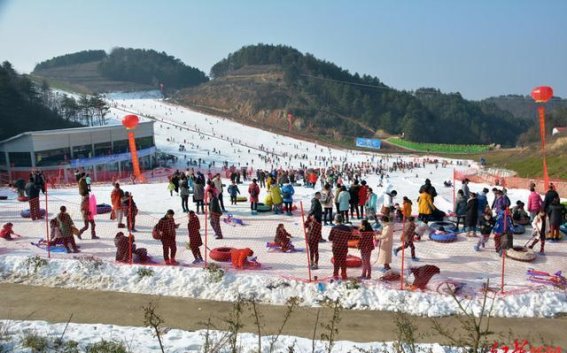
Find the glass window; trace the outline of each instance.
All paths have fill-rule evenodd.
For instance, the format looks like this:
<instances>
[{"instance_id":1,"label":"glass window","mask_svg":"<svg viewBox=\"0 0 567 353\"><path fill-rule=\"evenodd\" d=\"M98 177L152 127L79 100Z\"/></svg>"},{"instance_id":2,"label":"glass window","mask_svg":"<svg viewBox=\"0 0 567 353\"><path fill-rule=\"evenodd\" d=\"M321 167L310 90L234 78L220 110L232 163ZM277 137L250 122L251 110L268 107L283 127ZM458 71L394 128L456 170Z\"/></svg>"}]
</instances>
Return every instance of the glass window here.
<instances>
[{"instance_id":1,"label":"glass window","mask_svg":"<svg viewBox=\"0 0 567 353\"><path fill-rule=\"evenodd\" d=\"M63 148L59 149L56 149L36 152L36 166L54 166L62 164L68 162L71 156L70 152L70 148Z\"/></svg>"},{"instance_id":2,"label":"glass window","mask_svg":"<svg viewBox=\"0 0 567 353\"><path fill-rule=\"evenodd\" d=\"M29 152L10 152L9 154L9 158L10 164L14 167L30 167L32 166L32 162L31 155Z\"/></svg>"},{"instance_id":3,"label":"glass window","mask_svg":"<svg viewBox=\"0 0 567 353\"><path fill-rule=\"evenodd\" d=\"M94 144L94 155L95 157L111 155L112 153L112 146L111 142L103 142L105 143L100 143Z\"/></svg>"},{"instance_id":4,"label":"glass window","mask_svg":"<svg viewBox=\"0 0 567 353\"><path fill-rule=\"evenodd\" d=\"M135 138L137 149L139 150L149 148L154 146L154 141L153 136L149 136L147 137Z\"/></svg>"},{"instance_id":5,"label":"glass window","mask_svg":"<svg viewBox=\"0 0 567 353\"><path fill-rule=\"evenodd\" d=\"M128 140L122 140L118 141L115 141L113 144L113 153L115 154L128 152L129 150Z\"/></svg>"},{"instance_id":6,"label":"glass window","mask_svg":"<svg viewBox=\"0 0 567 353\"><path fill-rule=\"evenodd\" d=\"M82 146L74 146L73 149L73 158L76 159L80 159L91 158L93 154L92 151L92 146L90 145L84 145Z\"/></svg>"}]
</instances>

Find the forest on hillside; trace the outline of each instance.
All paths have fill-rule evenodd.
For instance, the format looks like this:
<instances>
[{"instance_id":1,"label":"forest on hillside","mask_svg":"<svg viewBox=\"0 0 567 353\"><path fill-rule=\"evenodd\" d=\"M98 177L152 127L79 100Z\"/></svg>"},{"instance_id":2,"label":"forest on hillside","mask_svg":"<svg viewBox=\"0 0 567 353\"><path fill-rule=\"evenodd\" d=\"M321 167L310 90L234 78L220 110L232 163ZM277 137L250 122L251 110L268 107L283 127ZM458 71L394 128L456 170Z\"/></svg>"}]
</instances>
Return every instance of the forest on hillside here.
<instances>
[{"instance_id":1,"label":"forest on hillside","mask_svg":"<svg viewBox=\"0 0 567 353\"><path fill-rule=\"evenodd\" d=\"M102 50L88 50L56 57L37 64L33 73L41 73L41 70L99 61L97 70L101 76L111 80L132 82L151 85L157 88L162 84L168 89L177 89L194 86L208 81L207 76L201 71L185 64L179 59L162 52L158 52L154 50L137 49L116 47L108 54Z\"/></svg>"},{"instance_id":2,"label":"forest on hillside","mask_svg":"<svg viewBox=\"0 0 567 353\"><path fill-rule=\"evenodd\" d=\"M49 100L50 88L45 84L38 88L28 77L17 73L9 62L5 61L0 67L0 141L26 131L32 131L47 130L82 126L78 122L63 119L56 110L49 108L46 104Z\"/></svg>"},{"instance_id":3,"label":"forest on hillside","mask_svg":"<svg viewBox=\"0 0 567 353\"><path fill-rule=\"evenodd\" d=\"M224 77L232 72L248 65L280 65L285 73L285 82L289 87L287 100L265 100L257 103L259 109L285 109L306 120L320 132L331 130L338 130L345 136L372 136L372 131L383 130L392 134L403 134L412 141L425 142L475 144L489 144L493 143L509 146L516 145L518 136L529 128L530 122L517 120L508 112L489 102L477 102L465 100L459 93L446 94L434 89L419 89L413 92L395 90L383 84L378 78L367 75L354 74L330 62L318 59L311 54L304 54L289 46L258 44L244 47L226 57L211 68L210 75L213 79Z\"/></svg>"}]
</instances>

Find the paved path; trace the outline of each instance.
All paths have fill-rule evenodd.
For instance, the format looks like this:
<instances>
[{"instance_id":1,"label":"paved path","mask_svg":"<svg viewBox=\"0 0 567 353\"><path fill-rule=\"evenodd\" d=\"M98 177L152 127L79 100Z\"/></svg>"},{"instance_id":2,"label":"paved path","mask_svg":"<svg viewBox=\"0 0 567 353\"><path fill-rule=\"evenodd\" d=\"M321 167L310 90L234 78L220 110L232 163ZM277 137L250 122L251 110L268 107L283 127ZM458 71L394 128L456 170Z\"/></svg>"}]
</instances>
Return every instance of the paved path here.
<instances>
[{"instance_id":1,"label":"paved path","mask_svg":"<svg viewBox=\"0 0 567 353\"><path fill-rule=\"evenodd\" d=\"M210 316L220 329L225 327L221 321L226 318L232 307L232 303L173 297L160 297L147 295L102 291L80 290L30 286L14 284L0 284L2 303L0 307L0 319L25 320L44 320L52 322L66 322L72 313L74 323L99 323L129 326L143 326L143 314L142 307L153 301L158 301L158 313L165 319L167 327L189 330L203 329ZM538 345L543 343L561 345L567 349L567 316L554 319L508 319L496 318L491 321L492 331L502 334L507 342L512 343L514 338L521 339L525 338ZM339 329L339 339L358 342L391 341L396 339L395 314L389 312L350 310L343 311ZM283 334L311 338L317 309L300 307L293 315ZM275 332L281 322L285 310L283 306L260 305L260 309L267 334ZM418 328L418 342L447 342L441 336L432 333L432 324L431 319L411 316L411 320ZM251 315L247 312L244 316L244 332L256 332ZM458 327L455 317L440 318L445 327ZM321 309L321 321L331 317L331 309ZM513 338L508 339L508 334L511 330Z\"/></svg>"}]
</instances>

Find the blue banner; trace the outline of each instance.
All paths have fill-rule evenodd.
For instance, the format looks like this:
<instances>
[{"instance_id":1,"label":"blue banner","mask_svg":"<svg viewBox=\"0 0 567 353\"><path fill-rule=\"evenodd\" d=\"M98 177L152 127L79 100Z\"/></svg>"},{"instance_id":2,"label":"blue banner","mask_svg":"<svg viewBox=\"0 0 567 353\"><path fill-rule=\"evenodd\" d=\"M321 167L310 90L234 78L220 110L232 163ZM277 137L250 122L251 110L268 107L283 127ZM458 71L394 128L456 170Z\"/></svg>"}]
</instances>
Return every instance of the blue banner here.
<instances>
[{"instance_id":1,"label":"blue banner","mask_svg":"<svg viewBox=\"0 0 567 353\"><path fill-rule=\"evenodd\" d=\"M108 164L113 163L130 160L131 159L131 155L130 151L125 153L115 154L105 156L101 156L92 158L76 159L70 161L71 168L76 168L95 165L104 164ZM147 149L138 150L137 154L139 158L147 156L155 153L156 149L155 147L145 148Z\"/></svg>"},{"instance_id":2,"label":"blue banner","mask_svg":"<svg viewBox=\"0 0 567 353\"><path fill-rule=\"evenodd\" d=\"M361 138L356 138L356 145L357 147L361 147L375 149L380 149L381 147L381 140L377 139Z\"/></svg>"}]
</instances>

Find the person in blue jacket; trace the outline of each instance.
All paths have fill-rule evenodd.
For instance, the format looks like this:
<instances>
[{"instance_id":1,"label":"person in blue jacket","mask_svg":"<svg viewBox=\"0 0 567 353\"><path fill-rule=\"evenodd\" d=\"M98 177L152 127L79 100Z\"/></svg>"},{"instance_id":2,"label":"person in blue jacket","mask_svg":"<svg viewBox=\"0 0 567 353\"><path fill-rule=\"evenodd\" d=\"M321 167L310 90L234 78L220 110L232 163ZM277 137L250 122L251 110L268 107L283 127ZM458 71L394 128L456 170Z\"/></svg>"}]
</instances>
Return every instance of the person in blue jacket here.
<instances>
[{"instance_id":1,"label":"person in blue jacket","mask_svg":"<svg viewBox=\"0 0 567 353\"><path fill-rule=\"evenodd\" d=\"M513 227L512 217L509 211L505 205L502 205L496 216L496 221L495 225L493 229L495 246L495 250L502 256L502 254L505 250L513 247ZM504 236L504 239L501 238Z\"/></svg>"},{"instance_id":2,"label":"person in blue jacket","mask_svg":"<svg viewBox=\"0 0 567 353\"><path fill-rule=\"evenodd\" d=\"M292 215L292 205L293 201L294 189L291 183L286 183L281 189L284 206L287 215Z\"/></svg>"}]
</instances>

